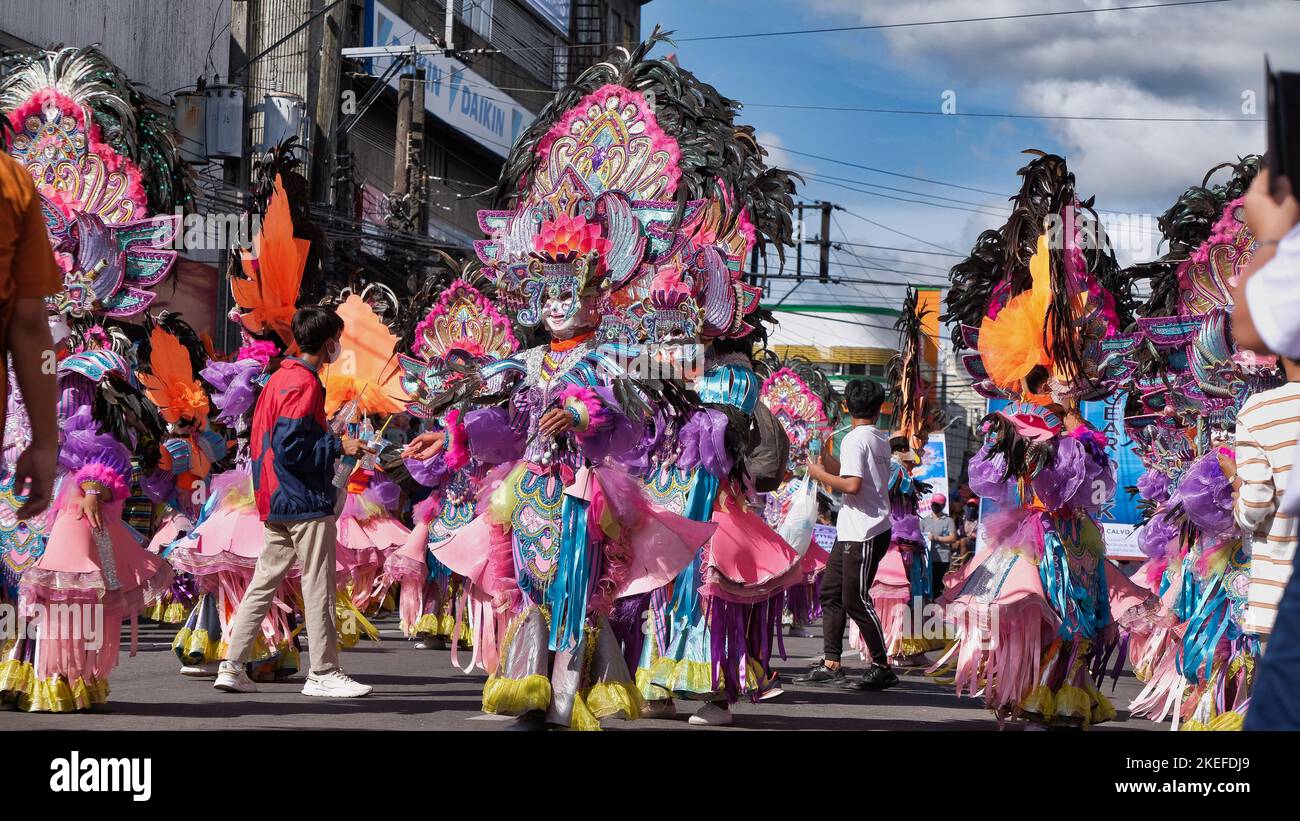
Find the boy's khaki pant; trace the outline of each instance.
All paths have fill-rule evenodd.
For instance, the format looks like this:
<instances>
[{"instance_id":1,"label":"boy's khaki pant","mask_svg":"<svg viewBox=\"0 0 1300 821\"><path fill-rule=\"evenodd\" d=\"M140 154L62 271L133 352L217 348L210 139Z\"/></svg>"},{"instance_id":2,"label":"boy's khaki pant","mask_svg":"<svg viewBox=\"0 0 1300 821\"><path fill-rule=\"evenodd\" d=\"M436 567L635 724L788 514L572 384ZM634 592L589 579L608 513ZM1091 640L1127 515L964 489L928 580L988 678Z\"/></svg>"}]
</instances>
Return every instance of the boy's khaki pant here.
<instances>
[{"instance_id":1,"label":"boy's khaki pant","mask_svg":"<svg viewBox=\"0 0 1300 821\"><path fill-rule=\"evenodd\" d=\"M338 644L335 617L336 520L332 516L296 522L264 522L265 545L257 563L253 578L232 620L228 645L227 660L238 663L247 663L252 652L254 640L282 582L297 558L300 563L304 613L309 644L310 672L319 674L338 668Z\"/></svg>"}]
</instances>

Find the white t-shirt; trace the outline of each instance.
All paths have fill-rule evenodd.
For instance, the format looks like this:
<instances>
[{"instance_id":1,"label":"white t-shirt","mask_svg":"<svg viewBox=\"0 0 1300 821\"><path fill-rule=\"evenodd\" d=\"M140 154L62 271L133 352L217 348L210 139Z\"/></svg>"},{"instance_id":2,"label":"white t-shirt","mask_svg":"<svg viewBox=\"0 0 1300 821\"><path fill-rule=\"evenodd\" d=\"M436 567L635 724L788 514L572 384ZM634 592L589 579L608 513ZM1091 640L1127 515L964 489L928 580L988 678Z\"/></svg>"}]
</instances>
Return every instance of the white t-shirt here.
<instances>
[{"instance_id":1,"label":"white t-shirt","mask_svg":"<svg viewBox=\"0 0 1300 821\"><path fill-rule=\"evenodd\" d=\"M841 541L866 541L890 528L888 492L889 471L891 455L888 436L871 424L854 427L841 441L840 466L840 477L862 477L860 490L854 494L843 494L842 505L837 517L837 539Z\"/></svg>"}]
</instances>

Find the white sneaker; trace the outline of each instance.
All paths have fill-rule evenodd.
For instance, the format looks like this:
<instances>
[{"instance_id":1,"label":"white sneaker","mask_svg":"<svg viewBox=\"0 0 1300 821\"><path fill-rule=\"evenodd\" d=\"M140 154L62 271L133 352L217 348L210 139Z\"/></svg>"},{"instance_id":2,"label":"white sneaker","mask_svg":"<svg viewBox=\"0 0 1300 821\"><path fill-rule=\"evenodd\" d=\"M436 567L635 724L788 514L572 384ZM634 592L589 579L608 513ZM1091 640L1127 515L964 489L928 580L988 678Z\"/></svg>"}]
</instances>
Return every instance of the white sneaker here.
<instances>
[{"instance_id":1,"label":"white sneaker","mask_svg":"<svg viewBox=\"0 0 1300 821\"><path fill-rule=\"evenodd\" d=\"M362 697L372 692L372 687L355 681L338 669L334 669L326 673L320 674L310 673L302 690L302 695L309 696L335 698L353 698Z\"/></svg>"},{"instance_id":2,"label":"white sneaker","mask_svg":"<svg viewBox=\"0 0 1300 821\"><path fill-rule=\"evenodd\" d=\"M227 692L240 693L252 693L257 692L257 687L248 676L243 664L236 664L229 661L221 661L214 687L215 689Z\"/></svg>"},{"instance_id":3,"label":"white sneaker","mask_svg":"<svg viewBox=\"0 0 1300 821\"><path fill-rule=\"evenodd\" d=\"M187 677L206 678L216 677L220 671L220 663L215 661L196 665L185 665L180 668L180 674Z\"/></svg>"},{"instance_id":4,"label":"white sneaker","mask_svg":"<svg viewBox=\"0 0 1300 821\"><path fill-rule=\"evenodd\" d=\"M721 726L730 724L732 720L732 714L730 710L719 707L709 701L688 719L688 724L702 726Z\"/></svg>"},{"instance_id":5,"label":"white sneaker","mask_svg":"<svg viewBox=\"0 0 1300 821\"><path fill-rule=\"evenodd\" d=\"M766 701L778 698L786 693L781 686L777 684L765 690L760 694L759 699L761 701Z\"/></svg>"},{"instance_id":6,"label":"white sneaker","mask_svg":"<svg viewBox=\"0 0 1300 821\"><path fill-rule=\"evenodd\" d=\"M657 700L646 701L645 706L641 714L641 718L654 719L671 719L676 717L677 713L675 702L671 699L661 699Z\"/></svg>"}]
</instances>

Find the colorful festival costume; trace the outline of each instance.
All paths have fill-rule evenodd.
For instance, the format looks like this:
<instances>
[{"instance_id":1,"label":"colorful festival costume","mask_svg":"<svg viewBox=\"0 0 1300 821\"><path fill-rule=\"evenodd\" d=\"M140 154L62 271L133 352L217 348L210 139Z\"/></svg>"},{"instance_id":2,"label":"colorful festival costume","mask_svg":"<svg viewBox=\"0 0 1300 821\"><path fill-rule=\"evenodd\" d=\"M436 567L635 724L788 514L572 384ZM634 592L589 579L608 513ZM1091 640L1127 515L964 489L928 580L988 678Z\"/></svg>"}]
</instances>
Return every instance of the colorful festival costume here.
<instances>
[{"instance_id":1,"label":"colorful festival costume","mask_svg":"<svg viewBox=\"0 0 1300 821\"><path fill-rule=\"evenodd\" d=\"M69 329L58 365L60 448L54 502L43 517L21 524L0 516L0 548L10 589L16 579L20 614L39 618L54 605L68 606L71 619L48 619L11 646L0 666L0 697L24 710L62 712L88 709L107 700L109 672L117 665L121 624L168 591L173 572L124 521L123 508L132 494L133 452L150 453L163 435L156 409L144 398L129 356L138 327L121 321L143 314L155 297L151 290L171 272L177 253L171 249L179 219L165 214L191 200L174 130L159 106L139 92L96 48L67 49L6 56L0 83L0 108L13 130L8 151L33 175L56 260L64 273L65 291L47 302L57 325ZM19 427L25 420L17 394L10 396L9 417ZM94 508L96 495L102 527L93 530L84 511ZM15 446L28 434L16 430L6 441ZM1 488L6 508L15 502L10 488Z\"/></svg>"},{"instance_id":2,"label":"colorful festival costume","mask_svg":"<svg viewBox=\"0 0 1300 821\"><path fill-rule=\"evenodd\" d=\"M982 521L990 547L964 566L940 601L957 642L940 664L955 663L957 693L979 694L1000 719L1012 716L1052 725L1079 727L1114 718L1115 710L1094 683L1092 668L1099 668L1126 626L1153 607L1151 595L1129 582L1107 559L1094 515L1115 491L1115 469L1105 453L1105 436L1089 428L1078 414L1078 402L1106 394L1098 372L1101 340L1114 334L1131 308L1111 293L1118 269L1108 248L1080 239L1092 202L1081 203L1074 195L1074 180L1060 156L1037 154L1020 172L1023 184L1006 227L981 233L971 257L953 268L947 319L957 321L953 340L982 395L1009 398L1012 402L983 421L984 443L969 465L971 489L1000 507ZM1043 226L1054 224L1060 247L1052 247Z\"/></svg>"}]
</instances>

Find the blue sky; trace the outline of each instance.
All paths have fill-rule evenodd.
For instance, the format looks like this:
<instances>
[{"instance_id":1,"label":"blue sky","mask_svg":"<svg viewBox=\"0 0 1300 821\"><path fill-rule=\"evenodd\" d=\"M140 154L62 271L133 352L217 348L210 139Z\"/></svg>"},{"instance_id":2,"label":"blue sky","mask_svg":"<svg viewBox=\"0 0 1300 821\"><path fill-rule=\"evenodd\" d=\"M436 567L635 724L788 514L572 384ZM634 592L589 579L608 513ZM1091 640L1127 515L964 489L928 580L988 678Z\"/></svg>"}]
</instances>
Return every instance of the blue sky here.
<instances>
[{"instance_id":1,"label":"blue sky","mask_svg":"<svg viewBox=\"0 0 1300 821\"><path fill-rule=\"evenodd\" d=\"M1258 118L1263 112L1262 65L1265 51L1284 66L1300 34L1300 4L1277 0L1241 0L1163 10L1121 11L1063 17L723 41L681 42L673 50L681 64L743 104L742 120L754 125L779 164L805 171L965 201L953 202L875 188L876 196L847 190L811 176L801 190L807 199L830 199L853 212L934 244L924 245L840 212L833 232L849 241L931 250L937 246L965 253L981 229L999 226L1027 147L1066 155L1083 196L1097 194L1097 208L1121 213L1135 228L1117 252L1121 263L1157 256L1153 219L1214 164L1263 149L1263 126L1256 123L1158 123L990 119L763 108L764 103L938 110L945 90L955 92L958 111L1027 113L1051 116L1215 117L1247 119L1242 96L1259 94ZM682 37L1133 5L1138 0L934 0L930 2L822 0L795 3L766 0L654 0L642 8L643 37L658 23ZM845 275L884 280L908 279L895 273L862 269L863 264L932 274L912 281L934 282L953 258L858 248L857 257L838 251L833 258ZM799 301L813 297L873 304L897 303L901 288L860 284L850 290L800 286ZM893 177L781 152L783 147L992 192L983 193ZM879 194L929 200L930 206L894 201Z\"/></svg>"}]
</instances>

